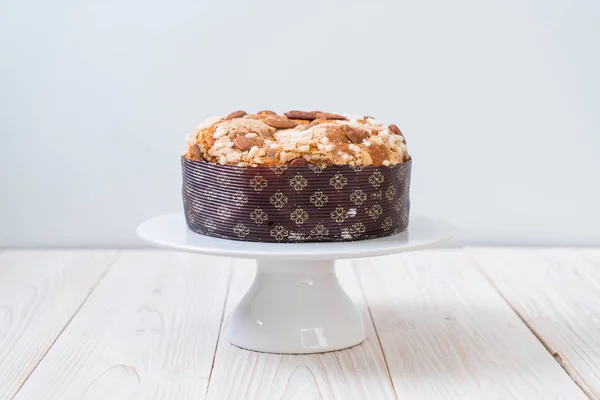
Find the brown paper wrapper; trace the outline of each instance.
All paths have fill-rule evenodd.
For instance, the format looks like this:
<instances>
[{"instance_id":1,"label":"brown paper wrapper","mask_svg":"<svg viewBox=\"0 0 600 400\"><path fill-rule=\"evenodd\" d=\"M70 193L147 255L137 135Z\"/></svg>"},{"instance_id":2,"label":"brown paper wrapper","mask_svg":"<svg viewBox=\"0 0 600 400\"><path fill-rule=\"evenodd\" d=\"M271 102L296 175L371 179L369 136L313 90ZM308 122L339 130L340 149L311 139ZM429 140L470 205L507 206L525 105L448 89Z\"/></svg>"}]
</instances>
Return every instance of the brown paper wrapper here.
<instances>
[{"instance_id":1,"label":"brown paper wrapper","mask_svg":"<svg viewBox=\"0 0 600 400\"><path fill-rule=\"evenodd\" d=\"M324 168L310 165L301 167L239 167L194 161L182 157L183 186L182 190L185 216L189 228L196 233L221 238L246 241L267 242L357 241L392 235L406 230L409 220L410 203L409 199L410 179L412 161L389 167L372 167L330 166Z\"/></svg>"}]
</instances>

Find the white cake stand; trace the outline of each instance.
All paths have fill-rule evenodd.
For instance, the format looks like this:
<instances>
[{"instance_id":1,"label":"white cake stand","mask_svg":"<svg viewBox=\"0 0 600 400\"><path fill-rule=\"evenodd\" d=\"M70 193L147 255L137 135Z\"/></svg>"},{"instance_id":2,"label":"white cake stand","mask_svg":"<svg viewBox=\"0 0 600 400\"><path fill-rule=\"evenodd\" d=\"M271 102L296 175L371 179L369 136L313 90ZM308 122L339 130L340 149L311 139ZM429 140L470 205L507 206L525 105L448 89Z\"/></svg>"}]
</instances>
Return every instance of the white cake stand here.
<instances>
[{"instance_id":1,"label":"white cake stand","mask_svg":"<svg viewBox=\"0 0 600 400\"><path fill-rule=\"evenodd\" d=\"M182 212L151 218L139 226L137 232L140 237L159 246L184 251L220 256L257 259L257 272L254 282L233 313L227 327L227 337L232 344L242 348L261 352L295 354L318 353L343 349L362 343L366 337L362 315L341 287L335 274L334 259L367 257L412 251L432 247L453 238L453 228L444 222L423 218L412 218L407 232L384 238L351 242L281 244L238 241L214 238L197 234L188 229Z\"/></svg>"}]
</instances>

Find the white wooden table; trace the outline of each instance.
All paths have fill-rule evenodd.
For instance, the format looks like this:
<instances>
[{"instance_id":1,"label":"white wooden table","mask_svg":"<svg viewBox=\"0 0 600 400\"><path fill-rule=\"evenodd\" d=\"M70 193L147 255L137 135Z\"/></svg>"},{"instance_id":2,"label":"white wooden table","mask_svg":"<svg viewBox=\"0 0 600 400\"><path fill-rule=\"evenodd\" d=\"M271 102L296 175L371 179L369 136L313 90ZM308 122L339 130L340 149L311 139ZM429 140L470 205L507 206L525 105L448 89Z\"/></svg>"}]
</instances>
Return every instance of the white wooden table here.
<instances>
[{"instance_id":1,"label":"white wooden table","mask_svg":"<svg viewBox=\"0 0 600 400\"><path fill-rule=\"evenodd\" d=\"M363 310L370 337L364 344L341 352L299 356L252 353L232 346L221 337L229 313L251 282L254 271L253 262L160 251L0 251L0 399L242 399L600 399L600 249L475 249L430 251L338 263L337 272L346 289Z\"/></svg>"}]
</instances>

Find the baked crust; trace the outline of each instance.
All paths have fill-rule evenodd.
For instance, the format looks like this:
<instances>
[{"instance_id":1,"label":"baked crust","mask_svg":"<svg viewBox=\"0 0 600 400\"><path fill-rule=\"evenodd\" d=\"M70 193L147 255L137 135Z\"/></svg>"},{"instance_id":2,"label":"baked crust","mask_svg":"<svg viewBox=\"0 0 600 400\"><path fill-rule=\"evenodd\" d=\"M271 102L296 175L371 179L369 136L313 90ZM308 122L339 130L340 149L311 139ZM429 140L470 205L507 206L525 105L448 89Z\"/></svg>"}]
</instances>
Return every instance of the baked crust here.
<instances>
[{"instance_id":1,"label":"baked crust","mask_svg":"<svg viewBox=\"0 0 600 400\"><path fill-rule=\"evenodd\" d=\"M242 110L238 110L225 117L216 117L207 120L192 133L187 136L186 145L183 155L186 159L236 166L278 166L303 163L325 166L332 165L367 166L388 166L406 162L410 159L404 136L395 124L387 126L370 117L345 115L315 111L303 111L293 110L280 115L268 110L260 111L255 114L247 114Z\"/></svg>"}]
</instances>

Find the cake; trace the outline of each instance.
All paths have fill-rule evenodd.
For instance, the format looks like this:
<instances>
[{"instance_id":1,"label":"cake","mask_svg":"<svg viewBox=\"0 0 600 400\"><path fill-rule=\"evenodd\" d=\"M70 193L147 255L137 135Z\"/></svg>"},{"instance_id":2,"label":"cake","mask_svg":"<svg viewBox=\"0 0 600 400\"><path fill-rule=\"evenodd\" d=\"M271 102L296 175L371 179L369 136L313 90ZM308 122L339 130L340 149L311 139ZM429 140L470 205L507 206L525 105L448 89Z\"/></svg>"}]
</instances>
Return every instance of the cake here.
<instances>
[{"instance_id":1,"label":"cake","mask_svg":"<svg viewBox=\"0 0 600 400\"><path fill-rule=\"evenodd\" d=\"M412 159L408 153L405 137L396 125L386 125L369 116L352 116L316 111L290 111L280 115L267 109L250 115L240 109L226 116L207 119L186 137L186 146L181 158L183 177L182 191L186 221L191 230L200 234L228 239L265 242L355 241L392 235L407 230L410 205L409 194Z\"/></svg>"}]
</instances>

